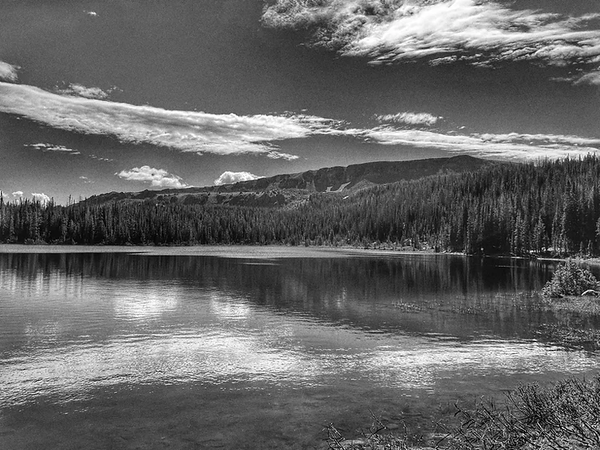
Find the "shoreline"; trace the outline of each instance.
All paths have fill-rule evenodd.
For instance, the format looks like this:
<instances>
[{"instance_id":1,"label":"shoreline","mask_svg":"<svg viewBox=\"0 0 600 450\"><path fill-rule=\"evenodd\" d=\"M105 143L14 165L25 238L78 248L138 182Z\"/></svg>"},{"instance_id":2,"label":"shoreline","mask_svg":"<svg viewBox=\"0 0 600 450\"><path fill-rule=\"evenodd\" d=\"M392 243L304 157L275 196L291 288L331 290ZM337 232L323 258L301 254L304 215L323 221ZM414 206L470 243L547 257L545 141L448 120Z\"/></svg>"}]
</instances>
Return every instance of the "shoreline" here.
<instances>
[{"instance_id":1,"label":"shoreline","mask_svg":"<svg viewBox=\"0 0 600 450\"><path fill-rule=\"evenodd\" d=\"M578 256L570 257L535 256L530 258L521 256L503 255L470 255L459 252L435 252L431 250L410 250L386 248L376 249L345 246L336 247L320 246L252 245L210 245L176 246L92 245L32 244L0 244L0 254L16 253L25 254L67 254L118 253L139 254L149 256L203 256L224 257L240 259L261 259L312 258L371 257L427 256L443 257L450 256L492 258L522 259L558 263L571 260L579 264L600 266L600 257L587 258Z\"/></svg>"},{"instance_id":2,"label":"shoreline","mask_svg":"<svg viewBox=\"0 0 600 450\"><path fill-rule=\"evenodd\" d=\"M268 245L208 245L186 246L135 246L81 245L52 245L0 244L0 254L15 253L27 254L96 253L118 253L141 254L149 256L210 256L236 258L275 259L303 257L321 258L344 257L388 257L412 255L445 256L468 256L462 253L437 253L425 250L421 251L384 249L368 249L352 247L332 247Z\"/></svg>"},{"instance_id":3,"label":"shoreline","mask_svg":"<svg viewBox=\"0 0 600 450\"><path fill-rule=\"evenodd\" d=\"M117 253L140 254L151 256L209 256L239 258L276 259L300 257L390 257L411 255L416 256L433 256L438 257L455 256L479 258L522 260L556 263L571 261L580 264L600 266L600 256L592 257L576 256L541 256L534 254L527 256L517 256L509 254L468 254L463 252L449 251L437 252L430 248L421 250L388 247L376 248L355 247L350 245L340 246L331 246L271 244L206 244L184 245L111 245L98 244L94 245L80 244L44 244L0 243L0 254L18 253L23 254L86 254Z\"/></svg>"}]
</instances>

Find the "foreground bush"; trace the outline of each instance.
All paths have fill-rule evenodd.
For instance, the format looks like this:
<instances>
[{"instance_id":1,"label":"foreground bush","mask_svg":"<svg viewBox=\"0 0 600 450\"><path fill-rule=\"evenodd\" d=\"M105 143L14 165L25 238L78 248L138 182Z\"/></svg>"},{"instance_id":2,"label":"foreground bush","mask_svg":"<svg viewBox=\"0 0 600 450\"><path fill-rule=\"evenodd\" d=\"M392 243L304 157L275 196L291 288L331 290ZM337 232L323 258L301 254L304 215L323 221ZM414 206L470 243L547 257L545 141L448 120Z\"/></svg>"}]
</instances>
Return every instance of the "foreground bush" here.
<instances>
[{"instance_id":1,"label":"foreground bush","mask_svg":"<svg viewBox=\"0 0 600 450\"><path fill-rule=\"evenodd\" d=\"M546 284L542 290L542 295L551 298L559 298L570 295L580 295L588 289L598 289L599 285L597 280L589 270L582 268L572 261L569 261L564 264L560 265L555 271L552 279Z\"/></svg>"},{"instance_id":2,"label":"foreground bush","mask_svg":"<svg viewBox=\"0 0 600 450\"><path fill-rule=\"evenodd\" d=\"M461 427L449 437L451 443L445 448L454 449L583 449L600 448L600 377L591 381L572 379L565 380L549 388L543 388L535 384L523 386L507 396L507 401L502 407L490 401L481 403L472 411L459 411L462 421Z\"/></svg>"}]
</instances>

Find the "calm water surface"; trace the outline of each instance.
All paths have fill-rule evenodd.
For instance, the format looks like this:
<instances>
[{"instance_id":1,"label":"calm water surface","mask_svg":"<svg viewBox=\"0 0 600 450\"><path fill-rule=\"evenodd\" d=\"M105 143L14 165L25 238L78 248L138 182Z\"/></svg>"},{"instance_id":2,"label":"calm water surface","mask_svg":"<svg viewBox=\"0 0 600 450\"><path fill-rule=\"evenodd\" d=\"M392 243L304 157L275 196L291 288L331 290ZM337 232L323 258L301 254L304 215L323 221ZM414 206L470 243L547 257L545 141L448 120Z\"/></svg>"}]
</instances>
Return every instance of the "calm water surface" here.
<instances>
[{"instance_id":1,"label":"calm water surface","mask_svg":"<svg viewBox=\"0 0 600 450\"><path fill-rule=\"evenodd\" d=\"M426 434L435 429L434 422L452 413L455 400L468 403L483 395L497 395L526 381L552 382L570 375L593 376L600 367L598 355L542 341L538 330L558 319L537 307L538 298L533 294L551 277L552 265L524 261L473 259L443 255L408 255L388 257L245 259L221 257L70 253L66 254L0 254L0 448L14 449L293 448L322 448L323 426L331 421L351 437L357 428L369 425L371 410L392 426L406 424L412 432Z\"/></svg>"}]
</instances>

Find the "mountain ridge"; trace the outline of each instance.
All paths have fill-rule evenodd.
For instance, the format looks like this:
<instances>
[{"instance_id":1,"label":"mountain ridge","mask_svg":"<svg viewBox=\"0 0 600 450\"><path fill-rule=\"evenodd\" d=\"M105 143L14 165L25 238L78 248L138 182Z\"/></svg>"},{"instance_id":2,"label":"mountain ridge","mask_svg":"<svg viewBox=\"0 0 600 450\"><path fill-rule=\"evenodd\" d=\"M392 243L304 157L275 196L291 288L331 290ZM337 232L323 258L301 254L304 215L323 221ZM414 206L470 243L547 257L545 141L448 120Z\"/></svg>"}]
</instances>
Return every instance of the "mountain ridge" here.
<instances>
[{"instance_id":1,"label":"mountain ridge","mask_svg":"<svg viewBox=\"0 0 600 450\"><path fill-rule=\"evenodd\" d=\"M381 161L341 166L328 167L289 174L282 174L224 185L178 189L146 190L138 192L111 192L90 197L83 202L96 204L114 201L138 201L155 200L160 202L171 201L181 201L187 204L225 204L241 206L282 206L299 200L313 193L320 192L343 192L356 190L371 186L418 179L429 176L447 173L458 173L475 170L497 162L464 155L445 158L437 158L402 161Z\"/></svg>"}]
</instances>

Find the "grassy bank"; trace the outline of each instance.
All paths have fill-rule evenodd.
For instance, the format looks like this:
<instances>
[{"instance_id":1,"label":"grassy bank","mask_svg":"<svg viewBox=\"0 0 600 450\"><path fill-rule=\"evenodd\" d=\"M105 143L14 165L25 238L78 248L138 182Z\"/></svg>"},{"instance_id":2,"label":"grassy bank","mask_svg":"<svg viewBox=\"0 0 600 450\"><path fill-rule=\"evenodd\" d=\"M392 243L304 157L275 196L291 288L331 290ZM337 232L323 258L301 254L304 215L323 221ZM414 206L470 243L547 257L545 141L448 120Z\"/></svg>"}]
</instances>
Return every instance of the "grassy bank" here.
<instances>
[{"instance_id":1,"label":"grassy bank","mask_svg":"<svg viewBox=\"0 0 600 450\"><path fill-rule=\"evenodd\" d=\"M464 450L555 449L574 450L600 448L600 376L590 380L571 378L546 387L535 384L523 385L499 399L484 399L471 409L465 409L456 405L456 415L460 423L443 435L431 438L425 445L414 444L408 434L389 433L384 424L375 417L371 427L358 438L346 439L331 425L326 428L328 449L337 450L410 450L425 449Z\"/></svg>"}]
</instances>

